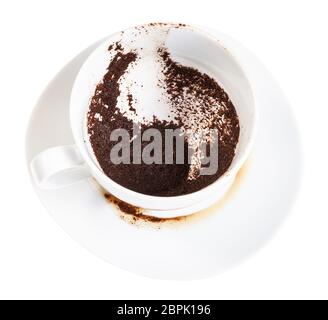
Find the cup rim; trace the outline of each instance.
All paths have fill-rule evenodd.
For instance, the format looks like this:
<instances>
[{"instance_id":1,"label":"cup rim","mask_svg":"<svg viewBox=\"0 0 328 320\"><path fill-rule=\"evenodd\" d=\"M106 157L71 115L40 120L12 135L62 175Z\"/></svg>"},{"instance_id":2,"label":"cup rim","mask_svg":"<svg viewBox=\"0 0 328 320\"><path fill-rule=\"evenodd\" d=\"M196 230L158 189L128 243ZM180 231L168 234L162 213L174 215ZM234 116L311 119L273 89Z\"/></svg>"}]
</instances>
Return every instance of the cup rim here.
<instances>
[{"instance_id":1,"label":"cup rim","mask_svg":"<svg viewBox=\"0 0 328 320\"><path fill-rule=\"evenodd\" d=\"M185 202L194 198L200 198L202 194L207 194L210 190L214 190L216 186L224 181L229 179L238 172L249 156L253 143L257 128L258 116L258 112L252 84L248 77L244 67L238 60L222 40L211 33L195 25L169 22L159 22L155 23L148 23L138 25L124 29L122 32L140 27L146 27L152 25L165 25L174 27L178 26L184 28L189 29L213 41L227 52L241 71L250 88L250 92L253 105L253 124L249 131L249 139L242 154L240 155L240 159L226 170L219 178L209 185L197 191L187 194L175 196L156 196L144 194L127 188L114 181L109 177L95 164L87 150L82 136L78 135L74 129L71 109L73 97L73 93L76 87L78 79L81 73L81 70L85 65L97 52L103 44L118 36L122 31L115 32L102 40L86 59L80 68L75 78L70 97L70 120L73 136L76 144L83 157L95 178L100 177L102 181L105 180L116 189L123 193L128 197L138 198L144 202L151 201L156 201L161 202L166 199L170 199L172 201L176 201L180 203ZM130 202L125 199L120 199L126 202Z\"/></svg>"}]
</instances>

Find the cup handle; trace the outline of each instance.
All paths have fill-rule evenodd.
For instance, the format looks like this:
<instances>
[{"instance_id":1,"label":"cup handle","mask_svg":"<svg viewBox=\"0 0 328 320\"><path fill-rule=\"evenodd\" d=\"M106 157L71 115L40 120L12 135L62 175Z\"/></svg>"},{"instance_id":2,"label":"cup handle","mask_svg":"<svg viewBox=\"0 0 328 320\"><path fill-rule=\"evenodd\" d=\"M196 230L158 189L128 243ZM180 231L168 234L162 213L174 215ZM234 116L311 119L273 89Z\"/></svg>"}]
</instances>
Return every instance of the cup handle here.
<instances>
[{"instance_id":1,"label":"cup handle","mask_svg":"<svg viewBox=\"0 0 328 320\"><path fill-rule=\"evenodd\" d=\"M45 150L33 158L30 165L32 176L36 184L43 189L55 189L67 186L81 180L85 179L91 175L89 170L84 161L80 153L75 145L67 145L65 146L53 147Z\"/></svg>"}]
</instances>

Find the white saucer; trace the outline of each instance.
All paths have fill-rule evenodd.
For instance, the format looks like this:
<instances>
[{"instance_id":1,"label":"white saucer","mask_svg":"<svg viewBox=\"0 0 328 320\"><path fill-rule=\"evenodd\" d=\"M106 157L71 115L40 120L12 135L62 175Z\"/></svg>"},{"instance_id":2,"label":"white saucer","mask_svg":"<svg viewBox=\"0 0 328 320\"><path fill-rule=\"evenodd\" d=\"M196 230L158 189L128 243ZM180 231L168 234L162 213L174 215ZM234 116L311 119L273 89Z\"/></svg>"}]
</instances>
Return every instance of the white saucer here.
<instances>
[{"instance_id":1,"label":"white saucer","mask_svg":"<svg viewBox=\"0 0 328 320\"><path fill-rule=\"evenodd\" d=\"M259 105L259 129L251 158L229 193L222 201L204 212L177 221L157 222L137 221L119 212L115 206L107 201L97 187L92 179L81 182L69 187L53 191L45 191L34 187L40 199L52 216L72 238L97 255L117 266L136 273L152 277L170 279L191 279L207 277L224 271L240 262L253 253L271 237L284 220L294 201L301 179L301 151L298 131L288 103L280 89L270 74L251 53L227 36L220 34L219 37L229 44L229 49L238 49L236 58L245 65ZM42 150L53 146L73 143L68 117L69 97L73 82L80 66L97 43L83 52L67 65L52 81L42 94L31 117L26 139L27 163Z\"/></svg>"}]
</instances>

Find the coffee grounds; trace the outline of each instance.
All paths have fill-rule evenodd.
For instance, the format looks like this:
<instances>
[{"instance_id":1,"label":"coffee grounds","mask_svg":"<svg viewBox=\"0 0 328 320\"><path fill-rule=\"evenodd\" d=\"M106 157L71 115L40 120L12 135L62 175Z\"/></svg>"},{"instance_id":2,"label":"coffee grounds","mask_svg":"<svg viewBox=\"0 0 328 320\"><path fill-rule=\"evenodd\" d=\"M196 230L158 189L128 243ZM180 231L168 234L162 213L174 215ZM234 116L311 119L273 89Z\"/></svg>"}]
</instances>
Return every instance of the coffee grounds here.
<instances>
[{"instance_id":1,"label":"coffee grounds","mask_svg":"<svg viewBox=\"0 0 328 320\"><path fill-rule=\"evenodd\" d=\"M185 216L170 218L161 218L149 215L144 213L143 209L135 207L129 204L124 202L110 194L106 192L104 195L105 199L109 202L113 204L120 210L121 216L123 219L128 221L133 224L135 224L140 221L152 223L178 222L185 221L186 217Z\"/></svg>"},{"instance_id":2,"label":"coffee grounds","mask_svg":"<svg viewBox=\"0 0 328 320\"><path fill-rule=\"evenodd\" d=\"M228 96L215 80L193 68L183 66L173 61L168 53L162 48L158 52L163 64L164 79L160 84L165 90L171 104L172 112L175 119L169 122L154 118L152 122L138 124L141 136L144 131L150 128L154 128L164 133L165 129L201 130L205 128L217 128L220 132L218 170L216 174L209 176L199 176L199 168L194 164L195 170L191 170L192 165L188 164L188 150L190 146L190 141L185 141L184 151L185 159L184 164L164 164L164 151L163 154L163 164L132 164L132 142L130 146L131 164L113 164L109 156L111 149L118 143L110 140L111 132L116 129L126 129L132 135L135 123L120 111L117 105L117 98L121 95L119 82L138 59L137 54L132 51L125 53L120 43L109 47L110 51L115 50L115 55L108 67L102 82L97 85L89 107L88 118L88 131L92 148L101 168L107 176L122 186L140 193L157 196L175 196L191 193L199 190L214 182L228 169L234 156L239 134L239 121L234 107ZM130 111L135 111L133 104L133 98L130 93L127 98ZM149 144L142 142L141 151ZM161 148L164 150L164 140ZM194 171L191 178L190 171ZM192 146L195 151L198 147ZM175 153L172 159L176 159Z\"/></svg>"}]
</instances>

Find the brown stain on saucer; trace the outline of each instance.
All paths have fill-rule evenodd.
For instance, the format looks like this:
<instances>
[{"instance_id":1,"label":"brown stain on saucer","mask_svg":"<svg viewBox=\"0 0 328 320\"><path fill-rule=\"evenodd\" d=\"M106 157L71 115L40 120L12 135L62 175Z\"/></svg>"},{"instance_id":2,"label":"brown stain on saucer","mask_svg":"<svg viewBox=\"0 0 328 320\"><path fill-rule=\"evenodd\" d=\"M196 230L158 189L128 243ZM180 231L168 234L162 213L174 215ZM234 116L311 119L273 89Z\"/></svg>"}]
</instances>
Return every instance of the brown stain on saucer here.
<instances>
[{"instance_id":1,"label":"brown stain on saucer","mask_svg":"<svg viewBox=\"0 0 328 320\"><path fill-rule=\"evenodd\" d=\"M116 207L119 217L126 222L138 226L150 226L159 229L164 226L173 226L184 225L187 223L193 223L217 213L230 201L232 200L234 196L241 186L244 179L249 169L251 161L249 158L239 171L232 185L225 195L213 205L206 209L194 213L190 215L171 218L161 218L149 215L145 209L136 207L121 200L110 194L99 186L106 200Z\"/></svg>"},{"instance_id":2,"label":"brown stain on saucer","mask_svg":"<svg viewBox=\"0 0 328 320\"><path fill-rule=\"evenodd\" d=\"M115 205L119 212L118 213L121 219L125 221L134 225L141 225L150 224L154 227L160 228L161 225L171 223L176 223L182 221L184 221L186 217L182 216L181 217L167 218L161 218L149 215L145 209L136 207L125 202L108 193L109 192L104 192L104 196L108 202Z\"/></svg>"},{"instance_id":3,"label":"brown stain on saucer","mask_svg":"<svg viewBox=\"0 0 328 320\"><path fill-rule=\"evenodd\" d=\"M231 201L232 201L235 195L240 188L246 176L248 171L251 164L251 159L249 158L244 164L238 172L236 176L234 181L229 189L223 197L221 198L214 204L208 208L202 210L194 213L191 215L187 216L189 222L195 222L210 216L216 214L221 210L222 210L225 205Z\"/></svg>"}]
</instances>

